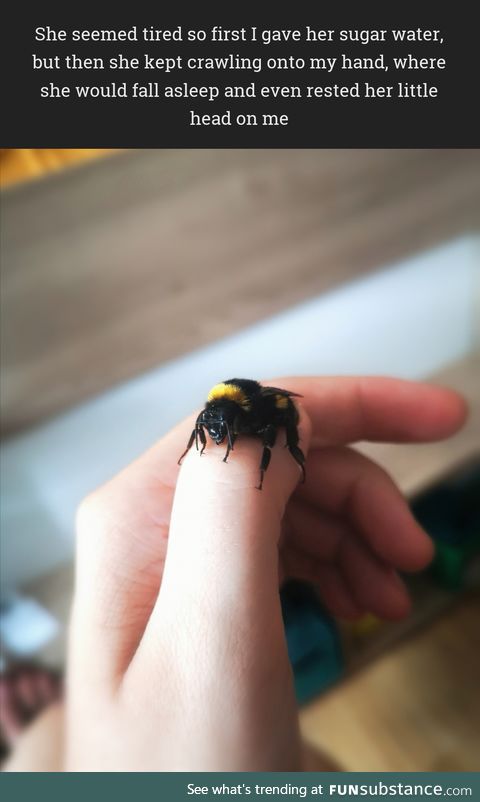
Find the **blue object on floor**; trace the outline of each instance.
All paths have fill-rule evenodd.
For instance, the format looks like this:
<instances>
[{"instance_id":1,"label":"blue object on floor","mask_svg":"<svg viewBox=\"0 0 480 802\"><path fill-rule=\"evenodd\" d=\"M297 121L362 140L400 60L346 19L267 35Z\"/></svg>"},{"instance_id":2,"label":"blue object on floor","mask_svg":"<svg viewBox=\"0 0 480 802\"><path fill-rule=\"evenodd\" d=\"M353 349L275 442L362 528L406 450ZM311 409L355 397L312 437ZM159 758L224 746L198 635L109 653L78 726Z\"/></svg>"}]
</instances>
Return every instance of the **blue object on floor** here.
<instances>
[{"instance_id":1,"label":"blue object on floor","mask_svg":"<svg viewBox=\"0 0 480 802\"><path fill-rule=\"evenodd\" d=\"M414 500L412 509L418 521L433 538L435 545L435 556L432 566L434 575L444 587L453 590L460 590L463 586L465 574L471 559L480 552L480 461L477 457L448 476Z\"/></svg>"},{"instance_id":2,"label":"blue object on floor","mask_svg":"<svg viewBox=\"0 0 480 802\"><path fill-rule=\"evenodd\" d=\"M300 703L307 702L341 677L343 670L343 662L339 638L335 622L323 609L313 591L303 583L292 582L285 586L281 593L282 610L286 634L289 657L294 671L295 689L297 698Z\"/></svg>"}]
</instances>

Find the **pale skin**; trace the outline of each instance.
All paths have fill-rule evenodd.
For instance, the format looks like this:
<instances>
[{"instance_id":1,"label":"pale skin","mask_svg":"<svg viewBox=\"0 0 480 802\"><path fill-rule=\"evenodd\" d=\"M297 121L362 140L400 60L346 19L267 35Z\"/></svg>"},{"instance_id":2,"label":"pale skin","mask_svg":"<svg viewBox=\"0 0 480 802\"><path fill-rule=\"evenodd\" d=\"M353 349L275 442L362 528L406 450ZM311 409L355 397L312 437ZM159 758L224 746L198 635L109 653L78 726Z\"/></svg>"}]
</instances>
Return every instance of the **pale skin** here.
<instances>
[{"instance_id":1,"label":"pale skin","mask_svg":"<svg viewBox=\"0 0 480 802\"><path fill-rule=\"evenodd\" d=\"M123 771L295 770L302 768L297 712L279 602L279 582L290 576L314 582L331 613L350 620L369 612L388 619L402 618L410 609L407 591L397 572L422 570L432 558L432 542L413 518L399 490L381 468L348 446L357 441L423 442L448 437L460 428L466 416L465 403L455 392L427 385L382 378L278 378L265 382L303 394L300 400L300 445L307 456L305 485L299 484L300 472L279 435L261 493L256 488L261 446L256 438L240 437L227 464L222 462L224 449L209 441L202 457L192 448L180 469L176 461L184 449L195 416L180 424L134 463L84 501L79 512L75 588L67 675L66 724L61 743L58 768L74 771L92 770ZM60 716L50 714L49 726L58 727ZM29 770L23 761L17 759L16 770Z\"/></svg>"}]
</instances>

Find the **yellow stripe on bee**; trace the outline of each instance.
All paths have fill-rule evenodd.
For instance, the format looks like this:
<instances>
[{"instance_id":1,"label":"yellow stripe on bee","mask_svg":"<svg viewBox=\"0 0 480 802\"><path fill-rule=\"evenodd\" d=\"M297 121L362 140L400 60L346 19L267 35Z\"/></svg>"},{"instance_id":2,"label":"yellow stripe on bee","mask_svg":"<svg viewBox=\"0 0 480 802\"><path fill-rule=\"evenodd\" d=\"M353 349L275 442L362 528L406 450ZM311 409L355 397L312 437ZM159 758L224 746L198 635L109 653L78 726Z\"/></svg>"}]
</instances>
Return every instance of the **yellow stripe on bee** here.
<instances>
[{"instance_id":1,"label":"yellow stripe on bee","mask_svg":"<svg viewBox=\"0 0 480 802\"><path fill-rule=\"evenodd\" d=\"M210 402L225 400L233 401L245 407L249 406L248 400L246 394L239 386L232 384L219 383L211 389L208 395L207 401Z\"/></svg>"},{"instance_id":2,"label":"yellow stripe on bee","mask_svg":"<svg viewBox=\"0 0 480 802\"><path fill-rule=\"evenodd\" d=\"M279 409L284 409L288 407L289 401L288 396L277 394L275 397L275 406Z\"/></svg>"}]
</instances>

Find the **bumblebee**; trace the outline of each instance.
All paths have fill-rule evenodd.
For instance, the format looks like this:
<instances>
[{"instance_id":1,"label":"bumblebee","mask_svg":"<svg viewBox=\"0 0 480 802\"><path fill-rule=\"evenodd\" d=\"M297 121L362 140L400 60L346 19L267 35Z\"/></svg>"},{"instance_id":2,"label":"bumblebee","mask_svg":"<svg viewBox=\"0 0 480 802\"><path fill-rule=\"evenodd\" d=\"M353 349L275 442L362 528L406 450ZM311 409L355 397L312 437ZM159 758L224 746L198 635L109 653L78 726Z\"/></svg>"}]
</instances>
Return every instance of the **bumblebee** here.
<instances>
[{"instance_id":1,"label":"bumblebee","mask_svg":"<svg viewBox=\"0 0 480 802\"><path fill-rule=\"evenodd\" d=\"M301 395L279 388L262 386L256 381L248 379L229 379L214 386L210 391L204 408L197 418L186 448L178 461L179 465L195 441L197 451L201 443L200 456L204 452L207 443L205 431L218 446L226 440L227 446L223 461L226 462L238 435L243 434L259 437L263 445L263 449L259 467L260 479L257 489L262 490L264 475L271 460L271 448L274 446L279 428L285 428L286 441L285 445L302 470L303 481L305 481L304 454L298 445L299 441L298 427L299 413L292 399Z\"/></svg>"}]
</instances>

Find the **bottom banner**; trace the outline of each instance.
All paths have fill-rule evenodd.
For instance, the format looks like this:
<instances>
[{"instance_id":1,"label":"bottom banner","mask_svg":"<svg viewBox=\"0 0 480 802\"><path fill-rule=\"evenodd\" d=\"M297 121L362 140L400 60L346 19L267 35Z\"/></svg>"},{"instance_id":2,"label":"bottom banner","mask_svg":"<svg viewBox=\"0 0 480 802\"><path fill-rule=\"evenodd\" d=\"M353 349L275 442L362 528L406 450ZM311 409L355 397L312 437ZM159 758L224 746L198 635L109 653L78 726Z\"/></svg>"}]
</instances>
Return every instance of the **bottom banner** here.
<instances>
[{"instance_id":1,"label":"bottom banner","mask_svg":"<svg viewBox=\"0 0 480 802\"><path fill-rule=\"evenodd\" d=\"M135 773L131 774L113 773L53 774L4 774L0 776L0 786L5 800L13 799L17 801L48 798L49 802L65 802L67 794L69 802L84 802L87 794L103 795L114 794L116 801L134 802L154 796L169 802L239 798L270 801L306 799L351 800L358 799L371 800L407 797L411 799L447 797L459 797L480 800L480 772L458 772L392 773L386 772L272 773L187 773Z\"/></svg>"}]
</instances>

